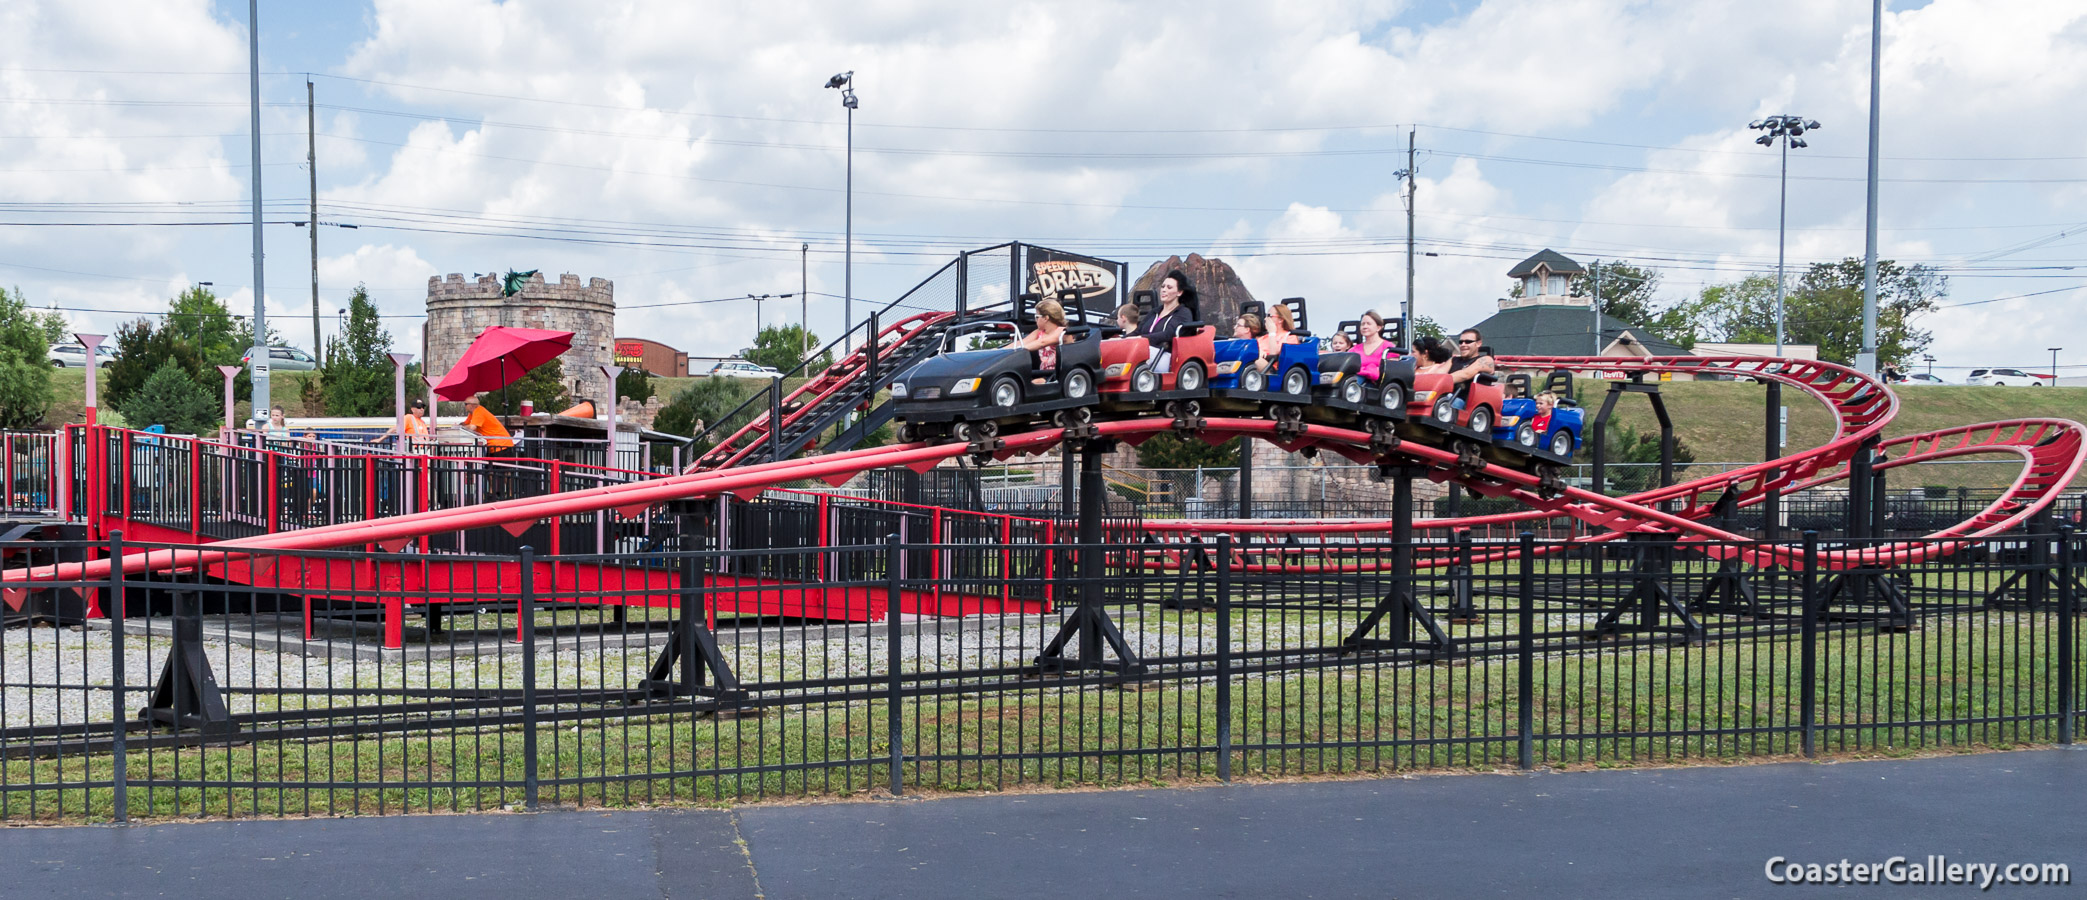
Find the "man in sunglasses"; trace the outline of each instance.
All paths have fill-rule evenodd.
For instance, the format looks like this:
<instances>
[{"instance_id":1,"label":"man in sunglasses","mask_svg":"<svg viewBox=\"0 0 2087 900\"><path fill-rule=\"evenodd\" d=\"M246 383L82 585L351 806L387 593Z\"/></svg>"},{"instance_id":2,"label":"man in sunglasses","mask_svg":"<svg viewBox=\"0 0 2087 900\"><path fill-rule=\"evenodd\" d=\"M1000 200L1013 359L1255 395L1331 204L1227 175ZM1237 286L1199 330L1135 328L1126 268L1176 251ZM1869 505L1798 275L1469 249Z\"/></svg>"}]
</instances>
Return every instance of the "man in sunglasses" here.
<instances>
[{"instance_id":1,"label":"man in sunglasses","mask_svg":"<svg viewBox=\"0 0 2087 900\"><path fill-rule=\"evenodd\" d=\"M1479 375L1493 373L1495 369L1493 358L1484 351L1482 333L1475 329L1467 329L1459 334L1455 351L1449 369L1455 388L1460 395L1466 392L1466 384Z\"/></svg>"}]
</instances>

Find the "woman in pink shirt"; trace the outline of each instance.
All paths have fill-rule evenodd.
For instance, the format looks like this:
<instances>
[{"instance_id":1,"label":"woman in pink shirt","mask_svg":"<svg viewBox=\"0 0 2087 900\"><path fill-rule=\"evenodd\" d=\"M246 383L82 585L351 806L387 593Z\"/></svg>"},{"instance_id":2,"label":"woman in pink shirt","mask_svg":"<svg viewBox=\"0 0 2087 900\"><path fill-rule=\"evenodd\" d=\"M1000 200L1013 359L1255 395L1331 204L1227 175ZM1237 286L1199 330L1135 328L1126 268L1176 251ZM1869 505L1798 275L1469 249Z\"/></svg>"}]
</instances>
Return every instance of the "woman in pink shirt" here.
<instances>
[{"instance_id":1,"label":"woman in pink shirt","mask_svg":"<svg viewBox=\"0 0 2087 900\"><path fill-rule=\"evenodd\" d=\"M1361 315L1359 328L1361 341L1356 350L1360 357L1359 375L1374 384L1381 377L1382 365L1386 359L1398 357L1397 349L1382 336L1383 320L1381 315L1373 309Z\"/></svg>"}]
</instances>

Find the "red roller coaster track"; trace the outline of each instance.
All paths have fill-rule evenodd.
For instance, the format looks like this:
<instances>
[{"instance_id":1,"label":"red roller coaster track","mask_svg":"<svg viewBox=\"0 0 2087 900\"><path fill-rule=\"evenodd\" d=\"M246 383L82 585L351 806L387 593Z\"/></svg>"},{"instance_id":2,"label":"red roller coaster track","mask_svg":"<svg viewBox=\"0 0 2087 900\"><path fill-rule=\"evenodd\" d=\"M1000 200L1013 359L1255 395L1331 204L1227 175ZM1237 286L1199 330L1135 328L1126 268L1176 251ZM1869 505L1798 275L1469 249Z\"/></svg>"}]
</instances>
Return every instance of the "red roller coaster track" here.
<instances>
[{"instance_id":1,"label":"red roller coaster track","mask_svg":"<svg viewBox=\"0 0 2087 900\"><path fill-rule=\"evenodd\" d=\"M1369 433L1312 424L1286 432L1278 423L1259 419L1210 419L1202 436L1215 441L1241 435L1271 441L1294 451L1313 445L1360 462L1416 464L1438 472L1484 496L1514 498L1530 511L1470 519L1465 523L1521 521L1564 514L1607 536L1634 533L1671 533L1713 555L1735 556L1758 565L1793 565L1801 554L1794 546L1706 544L1744 539L1705 523L1716 496L1735 489L1744 503L1757 502L1769 488L1799 489L1846 477L1842 467L1864 441L1878 436L1898 408L1897 398L1882 383L1841 366L1821 362L1759 358L1654 358L1634 360L1571 357L1507 359L1512 367L1590 371L1713 373L1793 385L1826 403L1837 415L1836 435L1818 448L1737 470L1619 499L1572 488L1548 492L1536 475L1502 467L1461 468L1455 452L1409 441L1382 455L1372 449ZM388 543L421 535L730 494L748 495L787 481L819 477L837 483L863 470L899 465L923 470L973 450L964 444L910 444L672 476L648 481L224 541L205 548L152 551L124 556L124 571L189 567L237 558L242 550L311 550ZM2001 497L1979 514L1935 536L1972 539L2011 529L2051 502L2087 460L2087 427L2065 420L2035 419L1965 426L1882 442L1903 452L1884 465L1900 465L1969 454L2014 453L2025 461L2024 471ZM1951 542L1926 540L1822 552L1821 563L1830 569L1915 562L1953 551ZM1382 531L1382 522L1214 522L1204 524L1222 530ZM110 560L6 571L9 582L100 577L111 568ZM1007 436L994 454L1001 458L1047 450L1067 438L1059 428ZM1168 419L1100 422L1094 433L1135 443L1174 427Z\"/></svg>"}]
</instances>

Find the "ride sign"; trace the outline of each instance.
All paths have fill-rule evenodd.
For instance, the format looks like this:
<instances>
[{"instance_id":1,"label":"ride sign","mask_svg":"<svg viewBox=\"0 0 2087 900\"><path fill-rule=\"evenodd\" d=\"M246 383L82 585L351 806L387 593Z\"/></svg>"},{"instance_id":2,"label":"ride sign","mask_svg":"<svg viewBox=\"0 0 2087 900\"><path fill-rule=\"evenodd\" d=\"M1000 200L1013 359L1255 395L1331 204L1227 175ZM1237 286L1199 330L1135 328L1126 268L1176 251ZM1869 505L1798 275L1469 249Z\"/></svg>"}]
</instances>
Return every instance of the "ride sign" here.
<instances>
[{"instance_id":1,"label":"ride sign","mask_svg":"<svg viewBox=\"0 0 2087 900\"><path fill-rule=\"evenodd\" d=\"M1082 301L1116 294L1119 279L1113 265L1101 260L1034 248L1029 255L1031 276L1027 291L1046 297L1055 297L1062 291L1073 290Z\"/></svg>"}]
</instances>

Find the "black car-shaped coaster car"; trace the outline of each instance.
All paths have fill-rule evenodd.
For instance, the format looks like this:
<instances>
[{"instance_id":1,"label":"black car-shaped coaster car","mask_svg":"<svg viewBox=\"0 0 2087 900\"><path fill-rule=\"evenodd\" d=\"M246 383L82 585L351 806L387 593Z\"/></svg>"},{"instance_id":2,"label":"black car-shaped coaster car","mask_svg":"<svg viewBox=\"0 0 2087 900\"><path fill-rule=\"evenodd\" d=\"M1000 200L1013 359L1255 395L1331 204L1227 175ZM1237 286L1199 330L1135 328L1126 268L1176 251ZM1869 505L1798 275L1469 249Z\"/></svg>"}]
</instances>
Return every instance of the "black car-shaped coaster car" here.
<instances>
[{"instance_id":1,"label":"black car-shaped coaster car","mask_svg":"<svg viewBox=\"0 0 2087 900\"><path fill-rule=\"evenodd\" d=\"M1312 390L1314 405L1307 410L1307 419L1327 424L1354 425L1353 413L1393 421L1405 419L1415 377L1415 362L1412 356L1387 357L1380 365L1379 377L1373 381L1361 376L1361 354L1355 350L1320 354L1317 381ZM1352 343L1360 345L1360 320L1340 322L1339 331L1348 335Z\"/></svg>"},{"instance_id":2,"label":"black car-shaped coaster car","mask_svg":"<svg viewBox=\"0 0 2087 900\"><path fill-rule=\"evenodd\" d=\"M1097 387L1102 329L1076 325L1067 331L1071 340L1058 346L1056 367L1042 370L1035 352L1016 346L953 352L955 333L945 340L945 351L901 373L891 384L895 416L902 421L899 438L906 442L944 437L967 441L1027 428L1046 420L1061 426L1087 423L1098 400ZM996 323L1010 329L1012 323Z\"/></svg>"}]
</instances>

